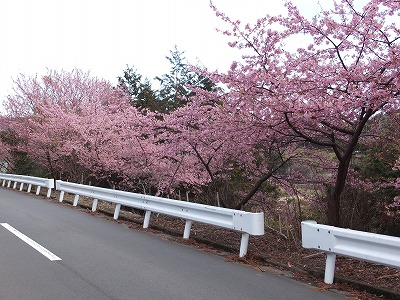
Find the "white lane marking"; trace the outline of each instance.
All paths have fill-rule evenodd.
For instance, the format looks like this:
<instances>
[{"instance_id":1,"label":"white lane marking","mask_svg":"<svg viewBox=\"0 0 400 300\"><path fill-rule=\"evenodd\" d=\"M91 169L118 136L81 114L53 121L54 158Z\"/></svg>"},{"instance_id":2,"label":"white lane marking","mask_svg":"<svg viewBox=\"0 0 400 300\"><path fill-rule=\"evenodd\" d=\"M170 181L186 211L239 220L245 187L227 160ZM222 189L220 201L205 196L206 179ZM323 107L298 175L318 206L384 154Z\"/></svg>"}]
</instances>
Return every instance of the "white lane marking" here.
<instances>
[{"instance_id":1,"label":"white lane marking","mask_svg":"<svg viewBox=\"0 0 400 300\"><path fill-rule=\"evenodd\" d=\"M16 229L7 223L0 223L0 225L1 225L12 233L26 243L32 247L46 257L51 261L62 260L62 259L57 256L39 244L20 232Z\"/></svg>"}]
</instances>

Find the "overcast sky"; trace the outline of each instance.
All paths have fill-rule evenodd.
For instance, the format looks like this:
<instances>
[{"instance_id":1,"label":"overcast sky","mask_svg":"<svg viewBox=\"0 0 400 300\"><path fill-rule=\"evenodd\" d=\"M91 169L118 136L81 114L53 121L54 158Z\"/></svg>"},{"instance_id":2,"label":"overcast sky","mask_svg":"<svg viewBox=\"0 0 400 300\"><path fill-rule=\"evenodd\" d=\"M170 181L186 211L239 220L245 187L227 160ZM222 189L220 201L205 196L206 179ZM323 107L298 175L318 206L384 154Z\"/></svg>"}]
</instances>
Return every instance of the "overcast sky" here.
<instances>
[{"instance_id":1,"label":"overcast sky","mask_svg":"<svg viewBox=\"0 0 400 300\"><path fill-rule=\"evenodd\" d=\"M12 78L16 78L20 73L33 76L47 73L47 69L64 70L69 71L75 68L90 72L92 76L104 78L115 84L117 76L121 75L126 66L135 66L139 73L150 79L168 72L170 66L165 58L176 44L179 51L184 51L189 62L202 64L210 69L226 70L234 59L238 59L240 53L228 46L226 37L216 32L215 28L224 26L223 22L215 16L209 5L209 0L0 0L0 103L12 90ZM213 0L214 4L234 19L241 19L244 23L252 22L268 13L273 14L283 13L282 0ZM297 1L303 10L307 10L309 5L317 0Z\"/></svg>"}]
</instances>

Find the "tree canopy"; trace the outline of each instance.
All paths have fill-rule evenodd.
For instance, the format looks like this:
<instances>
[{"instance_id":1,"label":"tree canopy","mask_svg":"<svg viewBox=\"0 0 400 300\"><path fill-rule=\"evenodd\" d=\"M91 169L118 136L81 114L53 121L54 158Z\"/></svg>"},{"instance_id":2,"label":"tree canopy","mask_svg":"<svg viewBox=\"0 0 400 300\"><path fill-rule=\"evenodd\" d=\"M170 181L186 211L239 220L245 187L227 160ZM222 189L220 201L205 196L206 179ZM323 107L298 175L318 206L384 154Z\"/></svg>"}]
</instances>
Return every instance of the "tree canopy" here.
<instances>
[{"instance_id":1,"label":"tree canopy","mask_svg":"<svg viewBox=\"0 0 400 300\"><path fill-rule=\"evenodd\" d=\"M400 89L399 64L399 29L389 16L399 15L399 2L372 0L359 9L352 0L346 1L335 1L332 8L324 9L316 16L309 21L290 1L286 2L287 16L267 16L259 20L253 25L248 24L242 25L240 21L234 21L220 12L213 6L215 13L231 27L223 33L233 38L230 46L246 50L241 63L234 62L228 74L217 74L210 78L222 80L229 88L229 100L234 105L264 121L264 126L273 128L283 136L291 136L308 143L331 150L336 157L337 163L333 189L328 201L328 218L331 225L340 225L340 207L341 195L345 187L352 157L365 131L366 124L370 122L374 116L400 108L399 93ZM297 41L295 48L288 46L292 41Z\"/></svg>"},{"instance_id":2,"label":"tree canopy","mask_svg":"<svg viewBox=\"0 0 400 300\"><path fill-rule=\"evenodd\" d=\"M287 16L264 16L252 25L231 19L211 4L213 10L227 28L220 31L231 38L229 45L243 51L243 59L233 63L227 73L218 73L190 64L176 46L166 58L172 66L169 72L156 78L159 88L132 67L126 67L117 86L78 70L68 72L50 70L47 75L32 77L21 76L15 80L14 91L5 102L8 115L1 120L1 157L9 169L22 170L21 164L31 163L53 177L147 193L162 194L176 197L181 189L198 196L199 201L241 209L268 209L272 215L286 216L296 224L306 215L312 216L320 211L327 212L327 223L337 226L343 224L343 210L355 205L362 198L383 223L399 217L399 199L400 147L399 143L400 79L400 29L394 18L400 16L399 1L371 0L360 6L349 0L336 0L311 19L304 16L290 1L286 1Z\"/></svg>"}]
</instances>

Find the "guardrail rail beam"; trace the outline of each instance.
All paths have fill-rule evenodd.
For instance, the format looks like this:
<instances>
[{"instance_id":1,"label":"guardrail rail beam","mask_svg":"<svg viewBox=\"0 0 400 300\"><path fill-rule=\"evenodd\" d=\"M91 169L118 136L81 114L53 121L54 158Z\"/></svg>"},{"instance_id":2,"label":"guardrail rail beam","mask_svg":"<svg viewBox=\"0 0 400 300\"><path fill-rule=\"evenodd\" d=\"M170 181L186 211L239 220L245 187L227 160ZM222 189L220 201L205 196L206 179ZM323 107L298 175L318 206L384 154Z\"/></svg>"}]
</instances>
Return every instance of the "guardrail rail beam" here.
<instances>
[{"instance_id":1,"label":"guardrail rail beam","mask_svg":"<svg viewBox=\"0 0 400 300\"><path fill-rule=\"evenodd\" d=\"M21 175L0 173L0 180L4 180L3 181L2 187L3 185L3 188L8 180L8 185L6 186L10 189L12 182L14 182L13 187L13 189L16 189L18 182L20 185L19 191L23 191L24 185L28 184L27 194L28 193L30 193L32 185L36 185L37 186L36 190L36 194L37 196L40 192L40 188L45 186L48 190L47 191L47 198L50 198L52 190L54 187L54 180L52 179L36 177Z\"/></svg>"},{"instance_id":2,"label":"guardrail rail beam","mask_svg":"<svg viewBox=\"0 0 400 300\"><path fill-rule=\"evenodd\" d=\"M242 233L240 252L239 256L242 257L247 254L248 243L250 235L264 235L264 215L262 212L258 213L254 213L212 206L189 202L127 192L67 182L56 180L56 189L60 191L60 197L59 201L62 202L65 192L75 195L73 206L78 203L78 195L88 197L93 199L92 211L96 211L98 202L100 200L116 204L114 214L114 219L118 219L120 211L121 205L136 208L145 211L143 228L149 228L152 212L171 216L185 220L185 226L183 238L189 239L191 227L193 222L198 222L229 229Z\"/></svg>"},{"instance_id":3,"label":"guardrail rail beam","mask_svg":"<svg viewBox=\"0 0 400 300\"><path fill-rule=\"evenodd\" d=\"M308 249L312 249L326 253L325 283L329 284L333 284L336 255L341 255L361 260L396 268L400 268L400 238L396 237L354 230L319 224L314 221L302 221L302 246Z\"/></svg>"}]
</instances>

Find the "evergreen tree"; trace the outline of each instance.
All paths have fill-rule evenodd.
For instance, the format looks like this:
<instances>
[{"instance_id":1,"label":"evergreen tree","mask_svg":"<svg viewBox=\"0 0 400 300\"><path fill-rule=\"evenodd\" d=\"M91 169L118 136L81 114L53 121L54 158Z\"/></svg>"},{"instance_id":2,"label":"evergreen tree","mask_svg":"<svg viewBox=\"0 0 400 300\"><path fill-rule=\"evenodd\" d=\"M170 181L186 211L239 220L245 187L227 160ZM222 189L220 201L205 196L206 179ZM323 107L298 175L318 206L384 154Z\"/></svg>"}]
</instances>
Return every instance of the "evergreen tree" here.
<instances>
[{"instance_id":1,"label":"evergreen tree","mask_svg":"<svg viewBox=\"0 0 400 300\"><path fill-rule=\"evenodd\" d=\"M166 56L166 59L170 62L171 66L170 72L160 77L154 78L160 82L160 88L157 94L160 100L164 103L166 103L166 111L172 111L187 104L190 98L196 95L193 88L200 88L204 90L212 91L215 87L212 81L207 77L192 70L183 52L179 51L176 45L173 50L170 50L170 56Z\"/></svg>"},{"instance_id":2,"label":"evergreen tree","mask_svg":"<svg viewBox=\"0 0 400 300\"><path fill-rule=\"evenodd\" d=\"M139 109L148 109L152 111L164 111L164 103L158 99L156 93L152 88L150 81L146 78L142 80L142 75L138 74L137 70L132 67L127 66L127 68L123 71L125 75L118 77L119 86L128 92L132 96L131 103L133 106Z\"/></svg>"},{"instance_id":3,"label":"evergreen tree","mask_svg":"<svg viewBox=\"0 0 400 300\"><path fill-rule=\"evenodd\" d=\"M184 106L188 103L190 98L196 95L194 89L199 88L204 90L211 91L215 89L215 84L207 77L199 73L192 70L187 60L184 56L184 52L179 51L176 45L173 50L170 50L170 55L165 58L170 62L171 66L169 73L154 78L159 82L159 87L156 91L152 86L151 81L139 74L135 68L128 66L123 72L123 76L118 77L119 86L128 92L132 97L131 103L135 107L142 109L148 109L154 112L158 112L167 113L173 111L178 108Z\"/></svg>"}]
</instances>

